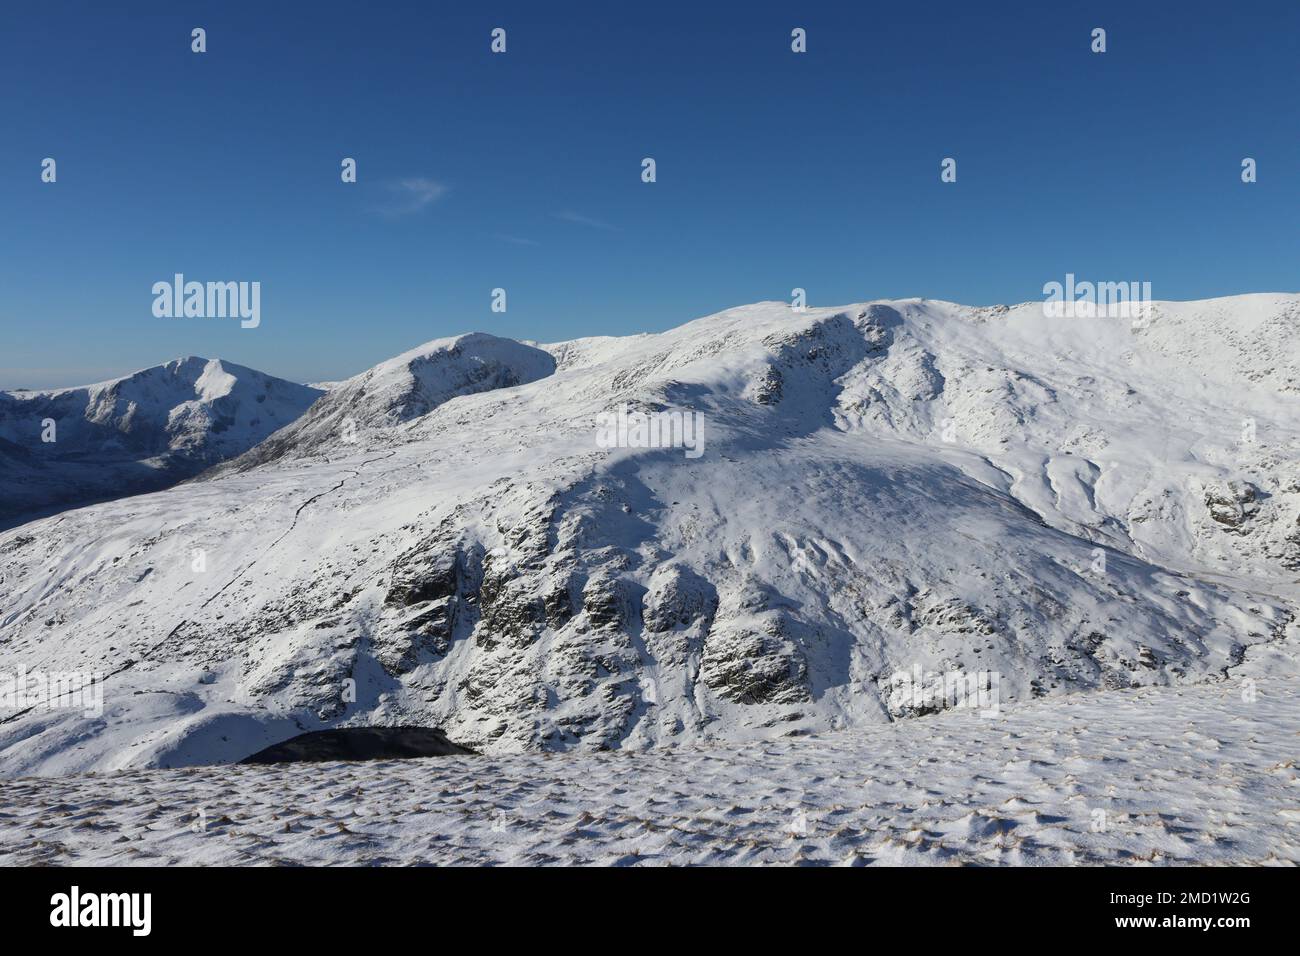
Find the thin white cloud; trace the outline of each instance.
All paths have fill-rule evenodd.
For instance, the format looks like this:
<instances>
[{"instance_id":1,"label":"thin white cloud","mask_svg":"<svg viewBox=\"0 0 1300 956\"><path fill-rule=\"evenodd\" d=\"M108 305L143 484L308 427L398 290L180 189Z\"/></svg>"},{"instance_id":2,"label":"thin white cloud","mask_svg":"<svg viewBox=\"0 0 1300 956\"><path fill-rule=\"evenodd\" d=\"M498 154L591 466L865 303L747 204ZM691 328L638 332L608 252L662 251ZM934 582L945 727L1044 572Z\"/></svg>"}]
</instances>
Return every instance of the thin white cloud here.
<instances>
[{"instance_id":1,"label":"thin white cloud","mask_svg":"<svg viewBox=\"0 0 1300 956\"><path fill-rule=\"evenodd\" d=\"M498 234L494 237L501 241L516 245L531 246L540 246L541 243L532 239L506 234Z\"/></svg>"},{"instance_id":2,"label":"thin white cloud","mask_svg":"<svg viewBox=\"0 0 1300 956\"><path fill-rule=\"evenodd\" d=\"M618 227L598 219L586 216L570 210L565 210L555 214L555 218L564 221L606 231L621 231Z\"/></svg>"},{"instance_id":3,"label":"thin white cloud","mask_svg":"<svg viewBox=\"0 0 1300 956\"><path fill-rule=\"evenodd\" d=\"M404 216L416 213L427 207L440 198L446 191L446 186L426 177L410 177L386 184L391 196L389 201L376 208L382 214L394 217Z\"/></svg>"}]
</instances>

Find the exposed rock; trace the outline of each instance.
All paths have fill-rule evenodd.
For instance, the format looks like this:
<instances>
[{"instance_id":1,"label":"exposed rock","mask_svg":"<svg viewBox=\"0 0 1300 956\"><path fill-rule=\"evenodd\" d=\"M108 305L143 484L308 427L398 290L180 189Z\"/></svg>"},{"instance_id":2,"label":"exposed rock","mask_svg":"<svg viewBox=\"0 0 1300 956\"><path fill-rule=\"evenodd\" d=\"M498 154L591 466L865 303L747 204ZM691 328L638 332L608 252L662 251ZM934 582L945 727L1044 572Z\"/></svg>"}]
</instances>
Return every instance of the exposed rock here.
<instances>
[{"instance_id":1,"label":"exposed rock","mask_svg":"<svg viewBox=\"0 0 1300 956\"><path fill-rule=\"evenodd\" d=\"M690 625L701 620L706 628L710 626L718 607L717 590L705 579L688 568L678 564L662 565L651 578L642 611L645 627L652 632L663 632L675 627Z\"/></svg>"},{"instance_id":2,"label":"exposed rock","mask_svg":"<svg viewBox=\"0 0 1300 956\"><path fill-rule=\"evenodd\" d=\"M1212 519L1229 530L1235 532L1244 532L1248 521L1259 511L1257 496L1259 489L1248 481L1222 480L1206 484L1204 491L1204 501Z\"/></svg>"},{"instance_id":3,"label":"exposed rock","mask_svg":"<svg viewBox=\"0 0 1300 956\"><path fill-rule=\"evenodd\" d=\"M475 751L452 743L440 729L417 727L356 727L309 732L264 749L240 761L241 764L271 764L295 762L351 761L406 759L444 756L473 755Z\"/></svg>"},{"instance_id":4,"label":"exposed rock","mask_svg":"<svg viewBox=\"0 0 1300 956\"><path fill-rule=\"evenodd\" d=\"M772 613L748 626L737 622L717 625L707 633L700 668L700 680L725 699L743 704L790 703L809 699L806 663L801 649L787 637L784 620L778 613Z\"/></svg>"}]
</instances>

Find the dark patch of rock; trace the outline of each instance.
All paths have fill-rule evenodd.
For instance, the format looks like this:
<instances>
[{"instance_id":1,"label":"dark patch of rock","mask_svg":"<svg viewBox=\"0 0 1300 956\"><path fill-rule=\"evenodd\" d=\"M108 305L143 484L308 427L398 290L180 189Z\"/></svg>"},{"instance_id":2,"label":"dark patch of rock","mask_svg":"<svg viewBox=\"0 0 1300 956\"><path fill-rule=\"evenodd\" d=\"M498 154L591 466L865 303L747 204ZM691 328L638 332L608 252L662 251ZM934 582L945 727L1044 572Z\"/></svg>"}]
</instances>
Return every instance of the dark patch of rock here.
<instances>
[{"instance_id":1,"label":"dark patch of rock","mask_svg":"<svg viewBox=\"0 0 1300 956\"><path fill-rule=\"evenodd\" d=\"M351 761L386 759L407 759L440 756L469 755L477 753L449 740L441 730L434 728L410 727L359 727L343 728L306 733L267 748L241 760L240 764L270 764L296 762Z\"/></svg>"}]
</instances>

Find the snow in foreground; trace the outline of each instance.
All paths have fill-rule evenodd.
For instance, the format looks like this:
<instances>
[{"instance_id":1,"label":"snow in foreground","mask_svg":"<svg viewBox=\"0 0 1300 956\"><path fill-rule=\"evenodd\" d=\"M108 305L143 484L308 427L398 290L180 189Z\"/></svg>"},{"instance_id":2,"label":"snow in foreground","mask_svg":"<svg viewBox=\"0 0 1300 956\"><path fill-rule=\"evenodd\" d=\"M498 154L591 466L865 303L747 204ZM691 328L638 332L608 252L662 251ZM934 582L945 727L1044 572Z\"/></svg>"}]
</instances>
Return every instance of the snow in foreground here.
<instances>
[{"instance_id":1,"label":"snow in foreground","mask_svg":"<svg viewBox=\"0 0 1300 956\"><path fill-rule=\"evenodd\" d=\"M1074 695L1025 703L990 719L965 710L856 731L730 747L588 754L530 754L349 764L202 767L0 782L0 863L220 864L744 864L1152 863L1293 864L1300 862L1300 711L1295 680L1260 680L1254 702L1243 701L1243 681Z\"/></svg>"}]
</instances>

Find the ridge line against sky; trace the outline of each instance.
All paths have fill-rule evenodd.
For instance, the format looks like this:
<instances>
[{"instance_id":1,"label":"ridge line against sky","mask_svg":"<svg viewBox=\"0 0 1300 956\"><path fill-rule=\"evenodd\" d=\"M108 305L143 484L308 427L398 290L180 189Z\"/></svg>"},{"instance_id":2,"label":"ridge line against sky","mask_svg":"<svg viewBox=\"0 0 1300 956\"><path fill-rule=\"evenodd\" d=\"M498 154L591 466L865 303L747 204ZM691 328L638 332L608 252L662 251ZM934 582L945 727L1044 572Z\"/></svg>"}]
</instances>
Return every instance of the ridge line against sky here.
<instances>
[{"instance_id":1,"label":"ridge line against sky","mask_svg":"<svg viewBox=\"0 0 1300 956\"><path fill-rule=\"evenodd\" d=\"M650 7L508 3L485 10L438 11L423 3L269 9L259 3L135 3L131 18L92 2L54 2L0 13L0 74L9 89L0 157L0 288L0 388L81 386L190 354L224 359L298 382L342 379L421 342L474 329L534 342L660 330L743 303L784 298L805 287L810 305L917 296L980 305L1030 301L1069 272L1098 281L1150 281L1155 299L1199 299L1297 286L1294 201L1300 193L1299 5L1268 1L1223 8L1205 3L930 3L922 9L870 9L830 3L656 4ZM259 281L263 321L255 330L224 319L160 319L151 314L151 285L179 273L199 281ZM342 158L357 158L357 183L339 181ZM508 30L507 52L490 52L492 28ZM42 158L58 159L57 182L41 182ZM957 182L940 182L943 158L957 158ZM807 30L807 53L791 52L792 28ZM492 289L507 289L508 311L491 312ZM641 182L642 158L656 159L657 182ZM1258 161L1258 181L1242 182L1243 157ZM1094 27L1107 29L1106 52L1089 49ZM193 27L206 29L207 51L191 52Z\"/></svg>"},{"instance_id":2,"label":"ridge line against sky","mask_svg":"<svg viewBox=\"0 0 1300 956\"><path fill-rule=\"evenodd\" d=\"M464 330L424 342L412 343L394 355L383 357L371 364L334 378L319 377L302 379L288 378L272 370L256 368L229 356L215 355L183 355L171 356L100 379L59 386L14 386L0 382L0 392L46 392L106 384L166 365L196 359L207 362L216 361L226 365L313 387L333 386L433 342L486 333L483 328ZM1003 308L1012 310L1041 304L1039 300L1011 303L991 303L971 304L924 297L904 296L895 298L863 298L854 302L820 305L808 305L803 312L792 310L790 315L795 321L803 314L841 310L873 303L896 303L911 300L974 309ZM790 305L783 300L761 300L756 302L740 303L707 315L688 317L662 330L633 330L617 333L616 337L628 339L647 334L662 334L703 319L711 318L733 310L772 304ZM1300 291L1269 290L1194 300L1149 300L1147 304L1199 302L1254 297L1294 297L1300 300ZM498 335L497 337L545 349L553 348L593 336L578 336L571 339L545 340L535 338ZM1066 316L1053 321L1108 321L1104 314L1097 318ZM1127 312L1118 317L1128 321Z\"/></svg>"}]
</instances>

